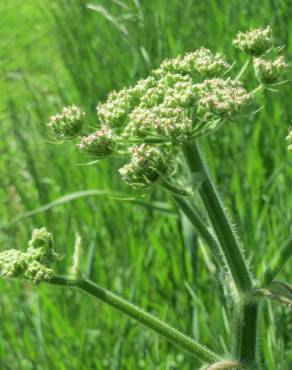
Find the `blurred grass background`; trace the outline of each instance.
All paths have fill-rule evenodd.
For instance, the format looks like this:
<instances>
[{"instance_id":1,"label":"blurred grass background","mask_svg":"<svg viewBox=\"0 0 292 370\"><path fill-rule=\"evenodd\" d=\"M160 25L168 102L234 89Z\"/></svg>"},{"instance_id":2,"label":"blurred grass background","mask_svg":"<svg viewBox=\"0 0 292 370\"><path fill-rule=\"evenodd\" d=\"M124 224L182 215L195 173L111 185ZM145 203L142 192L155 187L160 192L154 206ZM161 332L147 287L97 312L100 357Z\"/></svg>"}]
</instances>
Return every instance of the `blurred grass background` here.
<instances>
[{"instance_id":1,"label":"blurred grass background","mask_svg":"<svg viewBox=\"0 0 292 370\"><path fill-rule=\"evenodd\" d=\"M233 48L231 42L236 32L252 27L272 25L277 43L286 45L286 57L290 67L292 55L292 0L203 0L9 0L0 2L0 73L0 120L1 124L0 197L1 206L0 230L1 248L25 248L32 229L44 225L54 234L58 251L64 255L58 271L65 273L70 267L75 227L81 233L85 246L84 269L90 278L129 298L217 351L223 352L228 349L230 329L230 307L222 298L223 288L216 278L216 268L203 244L198 246L186 223L171 205L172 212L163 214L148 207L99 196L81 197L28 217L21 217L31 211L70 193L91 189L99 189L111 192L125 190L118 177L116 163L103 163L96 166L76 166L84 160L72 145L56 145L49 142L46 126L49 116L66 104L77 104L85 107L94 125L96 102L105 98L109 91L128 85L145 76L165 58L203 46L224 52L232 62L235 57L244 62L244 57ZM75 291L66 291L43 285L37 289L18 282L0 281L0 369L16 370L160 369L199 369L196 361L110 309ZM202 143L214 176L226 205L238 224L238 232L248 247L254 272L260 273L280 244L291 234L292 208L291 156L287 153L284 140L292 121L291 86L288 82L277 95L265 94L266 107L253 121L227 126ZM263 352L266 369L292 370L292 318L287 309L267 304L261 326ZM291 282L291 263L279 277ZM152 198L161 201L171 201L156 192Z\"/></svg>"}]
</instances>

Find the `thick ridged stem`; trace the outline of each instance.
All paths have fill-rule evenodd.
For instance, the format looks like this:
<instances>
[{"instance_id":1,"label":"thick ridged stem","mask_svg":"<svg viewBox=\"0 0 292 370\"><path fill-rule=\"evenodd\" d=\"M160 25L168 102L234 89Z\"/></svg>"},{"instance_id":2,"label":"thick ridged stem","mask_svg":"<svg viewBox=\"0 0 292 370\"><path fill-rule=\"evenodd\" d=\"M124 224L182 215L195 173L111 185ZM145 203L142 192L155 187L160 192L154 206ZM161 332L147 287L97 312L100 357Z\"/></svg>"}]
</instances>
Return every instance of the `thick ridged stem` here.
<instances>
[{"instance_id":1,"label":"thick ridged stem","mask_svg":"<svg viewBox=\"0 0 292 370\"><path fill-rule=\"evenodd\" d=\"M292 254L292 238L289 239L289 240L285 242L281 248L279 250L277 254L273 259L270 265L266 270L263 277L261 282L261 286L266 287L273 281L284 265L288 261Z\"/></svg>"},{"instance_id":2,"label":"thick ridged stem","mask_svg":"<svg viewBox=\"0 0 292 370\"><path fill-rule=\"evenodd\" d=\"M55 285L79 288L82 291L87 293L105 303L134 320L142 324L146 327L152 330L168 341L183 349L193 356L202 361L208 363L218 361L219 357L211 351L184 334L133 304L110 291L99 286L86 279L72 279L71 277L63 276L55 276L48 282Z\"/></svg>"},{"instance_id":3,"label":"thick ridged stem","mask_svg":"<svg viewBox=\"0 0 292 370\"><path fill-rule=\"evenodd\" d=\"M257 339L258 311L259 311L258 302L254 301L246 301L243 299L236 303L235 309L233 333L232 354L233 358L237 360L241 363L245 364L248 369L255 370L257 369L256 361Z\"/></svg>"},{"instance_id":4,"label":"thick ridged stem","mask_svg":"<svg viewBox=\"0 0 292 370\"><path fill-rule=\"evenodd\" d=\"M250 290L252 286L252 280L245 260L242 253L238 242L228 218L225 212L216 190L212 183L208 172L202 160L198 149L195 144L185 143L183 147L184 154L189 168L192 173L200 172L205 175L205 179L199 189L199 192L206 208L209 217L221 247L221 251L223 255L238 292L246 292Z\"/></svg>"}]
</instances>

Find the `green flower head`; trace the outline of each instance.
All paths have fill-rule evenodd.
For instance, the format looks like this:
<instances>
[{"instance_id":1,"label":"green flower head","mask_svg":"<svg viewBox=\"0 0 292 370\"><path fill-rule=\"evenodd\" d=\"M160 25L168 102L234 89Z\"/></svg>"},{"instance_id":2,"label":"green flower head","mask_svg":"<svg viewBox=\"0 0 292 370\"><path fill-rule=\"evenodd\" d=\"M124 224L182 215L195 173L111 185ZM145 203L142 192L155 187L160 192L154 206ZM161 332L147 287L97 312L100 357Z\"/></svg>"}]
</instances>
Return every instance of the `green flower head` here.
<instances>
[{"instance_id":1,"label":"green flower head","mask_svg":"<svg viewBox=\"0 0 292 370\"><path fill-rule=\"evenodd\" d=\"M88 155L92 157L101 159L106 157L113 153L115 149L115 138L113 133L111 129L104 125L101 129L87 136L83 136L80 140L80 144L76 144L78 148Z\"/></svg>"},{"instance_id":2,"label":"green flower head","mask_svg":"<svg viewBox=\"0 0 292 370\"><path fill-rule=\"evenodd\" d=\"M166 152L161 149L157 147L153 147L148 145L143 144L136 147L131 148L131 159L130 163L124 165L119 171L123 180L131 186L135 188L146 188L153 185L154 183L158 181L161 176L168 176L174 172L175 168L172 160Z\"/></svg>"},{"instance_id":3,"label":"green flower head","mask_svg":"<svg viewBox=\"0 0 292 370\"><path fill-rule=\"evenodd\" d=\"M199 89L200 90L199 95L199 105L202 110L206 111L222 117L226 117L230 118L235 116L242 112L249 104L251 99L251 95L245 90L241 82L229 78L225 80L221 79L216 79L206 80L200 84Z\"/></svg>"},{"instance_id":4,"label":"green flower head","mask_svg":"<svg viewBox=\"0 0 292 370\"><path fill-rule=\"evenodd\" d=\"M52 235L44 228L40 229L35 229L32 234L32 237L28 244L29 246L25 252L13 249L1 252L0 255L0 275L9 278L20 278L31 281L36 284L42 281L48 280L52 277L53 273L51 266L52 263L59 259L59 257L55 252L53 248L53 240Z\"/></svg>"},{"instance_id":5,"label":"green flower head","mask_svg":"<svg viewBox=\"0 0 292 370\"><path fill-rule=\"evenodd\" d=\"M170 138L175 141L184 141L191 136L192 130L192 121L187 116L182 108L171 108L167 107L163 105L156 106L151 109L137 108L131 112L130 116L129 123L124 132L124 135L143 137L150 135L157 136L164 138Z\"/></svg>"},{"instance_id":6,"label":"green flower head","mask_svg":"<svg viewBox=\"0 0 292 370\"><path fill-rule=\"evenodd\" d=\"M241 32L238 33L233 41L233 44L235 47L244 51L248 54L254 56L260 56L271 49L273 44L272 35L272 31L269 26L264 28L251 29L245 33Z\"/></svg>"},{"instance_id":7,"label":"green flower head","mask_svg":"<svg viewBox=\"0 0 292 370\"><path fill-rule=\"evenodd\" d=\"M65 140L71 139L79 135L82 129L84 122L85 112L76 106L74 105L68 107L64 107L60 113L53 116L50 119L48 126L51 130L53 135L56 139Z\"/></svg>"},{"instance_id":8,"label":"green flower head","mask_svg":"<svg viewBox=\"0 0 292 370\"><path fill-rule=\"evenodd\" d=\"M154 75L161 77L162 76L169 73L176 74L199 74L201 77L208 78L222 75L224 72L230 68L230 66L222 55L218 53L214 54L208 49L203 47L193 52L187 53L183 56L179 55L179 56L173 59L165 59L157 70L153 71Z\"/></svg>"},{"instance_id":9,"label":"green flower head","mask_svg":"<svg viewBox=\"0 0 292 370\"><path fill-rule=\"evenodd\" d=\"M257 79L262 83L265 84L270 84L277 83L279 80L283 72L288 66L285 62L284 58L281 56L273 60L265 60L261 58L255 58L253 64L254 62L254 67Z\"/></svg>"}]
</instances>

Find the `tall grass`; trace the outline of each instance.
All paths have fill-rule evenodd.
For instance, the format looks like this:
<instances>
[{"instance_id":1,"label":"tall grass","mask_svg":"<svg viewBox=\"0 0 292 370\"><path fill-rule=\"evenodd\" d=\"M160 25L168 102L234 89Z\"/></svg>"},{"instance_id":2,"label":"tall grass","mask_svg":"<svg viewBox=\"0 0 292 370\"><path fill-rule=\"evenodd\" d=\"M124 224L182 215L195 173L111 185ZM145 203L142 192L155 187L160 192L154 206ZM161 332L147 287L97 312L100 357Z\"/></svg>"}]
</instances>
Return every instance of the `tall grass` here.
<instances>
[{"instance_id":1,"label":"tall grass","mask_svg":"<svg viewBox=\"0 0 292 370\"><path fill-rule=\"evenodd\" d=\"M3 248L12 247L23 248L33 226L45 225L57 236L56 245L64 257L63 267L71 263L74 228L78 229L88 247L84 263L88 276L135 301L206 344L218 338L216 350L224 352L231 327L228 320L222 320L230 308L223 300L214 301L214 290L223 289L214 278L215 265L201 241L191 232L188 223L177 212L161 213L152 207L99 196L80 197L18 221L19 216L73 192L91 189L102 189L114 193L124 191L113 169L117 163L94 166L76 166L84 160L71 146L60 146L49 143L45 125L48 117L66 103L78 103L89 109L94 125L96 101L103 99L109 91L129 84L144 76L164 58L203 46L218 49L219 44L230 58L237 52L229 46L231 37L240 29L270 24L278 38L287 45L287 59L291 64L291 2L287 0L242 1L148 0L105 1L62 0L26 1L14 0L0 5L2 23L0 31L1 52L0 111L2 132L0 169L2 186L0 191L1 213L0 236ZM0 314L1 318L0 363L3 369L173 369L197 369L194 361L136 326L108 309L81 296L76 292L53 294L50 287L42 287L37 291L13 282L1 284ZM207 142L202 143L222 195L228 194L231 201L228 206L245 238L254 265L260 265L262 270L280 244L291 234L292 216L292 166L283 143L292 119L290 83L275 97L265 95L267 110L258 114L256 124L249 121L226 127ZM262 323L262 344L268 369L289 370L292 359L291 314L270 304L265 307L265 319ZM281 273L291 280L291 266ZM154 202L154 194L144 202ZM265 326L272 320L276 325Z\"/></svg>"}]
</instances>

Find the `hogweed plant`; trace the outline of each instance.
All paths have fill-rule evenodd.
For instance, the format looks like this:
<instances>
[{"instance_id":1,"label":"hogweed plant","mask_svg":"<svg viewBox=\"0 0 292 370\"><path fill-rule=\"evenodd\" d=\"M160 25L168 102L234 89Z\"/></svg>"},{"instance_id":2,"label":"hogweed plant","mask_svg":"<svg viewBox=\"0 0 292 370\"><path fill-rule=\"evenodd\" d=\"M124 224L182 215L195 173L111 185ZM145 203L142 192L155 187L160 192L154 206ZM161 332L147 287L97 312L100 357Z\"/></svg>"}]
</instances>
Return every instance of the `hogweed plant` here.
<instances>
[{"instance_id":1,"label":"hogweed plant","mask_svg":"<svg viewBox=\"0 0 292 370\"><path fill-rule=\"evenodd\" d=\"M204 48L171 59L167 59L145 79L139 81L133 86L111 92L106 101L97 105L98 126L94 133L82 134L87 115L75 105L63 109L61 113L51 117L48 125L54 138L59 141L78 140L77 148L94 162L111 157L126 158L126 163L118 170L122 180L137 191L138 195L144 195L158 186L171 194L176 204L190 221L196 232L208 247L219 264L225 266L232 292L234 322L228 353L218 354L209 349L126 300L84 278L80 262L82 251L80 236L76 238L73 267L68 276L55 275L52 264L59 259L54 250L52 235L44 228L35 230L26 252L10 250L1 253L0 258L1 275L8 278L17 277L37 284L43 281L54 285L79 288L154 331L164 338L201 360L203 369L242 369L257 370L265 367L261 360L257 329L262 299L272 299L292 307L292 286L275 280L277 275L292 253L292 239L284 243L262 276L256 277L248 263L244 249L224 208L197 145L200 138L212 134L224 125L255 113L257 93L266 90L275 91L275 86L280 85L282 74L287 66L280 53L283 49L273 46L272 30L268 27L237 34L233 45L247 54L247 61L235 75L236 64L229 64L224 56ZM197 191L207 212L210 225L206 225L198 211L192 204L192 196ZM247 71L252 65L257 85L252 91L247 91L242 81ZM193 180L190 186L184 186L178 181L183 167L182 156ZM292 151L292 131L287 135L288 149Z\"/></svg>"}]
</instances>

